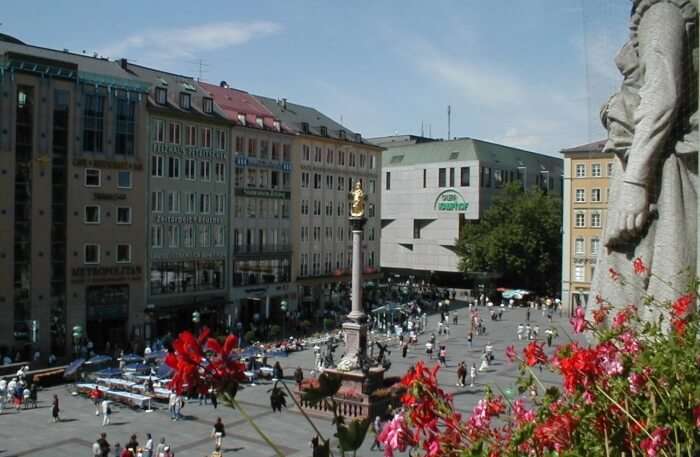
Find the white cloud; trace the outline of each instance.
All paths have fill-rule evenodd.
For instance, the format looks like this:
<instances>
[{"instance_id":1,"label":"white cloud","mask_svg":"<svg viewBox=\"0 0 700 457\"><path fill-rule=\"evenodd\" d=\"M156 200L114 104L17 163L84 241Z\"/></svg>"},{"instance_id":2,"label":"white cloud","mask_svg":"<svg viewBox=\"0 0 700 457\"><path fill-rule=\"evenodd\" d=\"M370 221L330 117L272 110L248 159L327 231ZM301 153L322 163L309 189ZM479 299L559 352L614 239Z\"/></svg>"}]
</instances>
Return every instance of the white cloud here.
<instances>
[{"instance_id":1,"label":"white cloud","mask_svg":"<svg viewBox=\"0 0 700 457\"><path fill-rule=\"evenodd\" d=\"M215 50L244 44L254 39L271 35L280 32L282 28L278 23L264 21L258 21L249 23L227 22L209 23L180 28L156 29L132 35L121 40L107 45L98 51L102 55L112 58L139 56L157 60L164 60L195 56L199 52Z\"/></svg>"}]
</instances>

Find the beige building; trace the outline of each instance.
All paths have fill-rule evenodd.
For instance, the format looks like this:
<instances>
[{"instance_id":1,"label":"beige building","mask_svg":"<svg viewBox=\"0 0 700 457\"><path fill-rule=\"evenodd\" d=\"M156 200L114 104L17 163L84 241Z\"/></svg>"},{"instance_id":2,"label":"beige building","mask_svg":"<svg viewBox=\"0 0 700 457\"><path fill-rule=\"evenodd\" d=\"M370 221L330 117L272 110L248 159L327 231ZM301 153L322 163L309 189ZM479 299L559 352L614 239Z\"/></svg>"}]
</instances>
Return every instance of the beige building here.
<instances>
[{"instance_id":1,"label":"beige building","mask_svg":"<svg viewBox=\"0 0 700 457\"><path fill-rule=\"evenodd\" d=\"M599 252L604 248L602 235L607 213L609 190L609 179L612 173L614 154L603 152L604 140L560 151L564 156L563 244L562 249L562 300L565 308L570 312L578 306L585 306L589 298L590 286Z\"/></svg>"}]
</instances>

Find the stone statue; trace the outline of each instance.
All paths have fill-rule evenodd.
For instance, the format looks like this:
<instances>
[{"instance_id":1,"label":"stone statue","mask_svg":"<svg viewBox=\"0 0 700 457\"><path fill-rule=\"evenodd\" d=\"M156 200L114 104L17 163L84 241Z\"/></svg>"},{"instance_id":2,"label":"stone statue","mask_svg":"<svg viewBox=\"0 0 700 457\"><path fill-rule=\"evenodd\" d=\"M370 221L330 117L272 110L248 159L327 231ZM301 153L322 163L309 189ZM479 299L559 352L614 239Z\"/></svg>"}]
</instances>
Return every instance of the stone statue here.
<instances>
[{"instance_id":1,"label":"stone statue","mask_svg":"<svg viewBox=\"0 0 700 457\"><path fill-rule=\"evenodd\" d=\"M352 200L351 207L351 216L353 217L360 218L364 217L365 209L365 203L366 195L363 190L359 179L355 184L353 191L349 194Z\"/></svg>"},{"instance_id":2,"label":"stone statue","mask_svg":"<svg viewBox=\"0 0 700 457\"><path fill-rule=\"evenodd\" d=\"M660 301L673 300L685 290L696 273L697 240L698 130L698 0L633 0L631 19L631 36L616 58L616 63L623 76L622 88L611 97L602 110L601 118L609 133L605 150L615 154L603 243L606 248L600 252L593 280L588 312L596 308L597 296L619 307L634 303L644 312L643 297L650 294ZM634 273L632 261L639 256L649 270L641 275ZM615 280L610 273L610 269L624 276L624 281ZM654 314L646 314L647 319L656 318Z\"/></svg>"}]
</instances>

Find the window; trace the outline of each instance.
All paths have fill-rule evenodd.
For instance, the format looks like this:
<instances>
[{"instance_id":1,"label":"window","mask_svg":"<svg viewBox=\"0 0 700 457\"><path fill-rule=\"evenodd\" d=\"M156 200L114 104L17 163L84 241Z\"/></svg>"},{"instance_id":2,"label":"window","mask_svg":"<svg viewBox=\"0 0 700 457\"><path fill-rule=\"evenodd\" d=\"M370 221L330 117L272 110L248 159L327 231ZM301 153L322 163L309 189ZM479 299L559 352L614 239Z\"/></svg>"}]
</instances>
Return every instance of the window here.
<instances>
[{"instance_id":1,"label":"window","mask_svg":"<svg viewBox=\"0 0 700 457\"><path fill-rule=\"evenodd\" d=\"M179 98L179 102L180 108L188 110L191 108L191 95L187 93L181 92Z\"/></svg>"},{"instance_id":2,"label":"window","mask_svg":"<svg viewBox=\"0 0 700 457\"><path fill-rule=\"evenodd\" d=\"M121 91L116 99L116 118L115 141L115 154L119 154L127 156L134 156L135 119L136 107L136 100L125 97Z\"/></svg>"},{"instance_id":3,"label":"window","mask_svg":"<svg viewBox=\"0 0 700 457\"><path fill-rule=\"evenodd\" d=\"M172 144L181 144L181 124L174 122L170 122L169 127L168 142Z\"/></svg>"},{"instance_id":4,"label":"window","mask_svg":"<svg viewBox=\"0 0 700 457\"><path fill-rule=\"evenodd\" d=\"M175 213L180 213L180 193L177 191L168 191L168 212Z\"/></svg>"},{"instance_id":5,"label":"window","mask_svg":"<svg viewBox=\"0 0 700 457\"><path fill-rule=\"evenodd\" d=\"M223 162L216 162L215 165L215 178L216 182L221 183L225 182L225 163Z\"/></svg>"},{"instance_id":6,"label":"window","mask_svg":"<svg viewBox=\"0 0 700 457\"><path fill-rule=\"evenodd\" d=\"M349 153L349 166L351 167L355 167L356 165L356 156L355 152L351 151Z\"/></svg>"},{"instance_id":7,"label":"window","mask_svg":"<svg viewBox=\"0 0 700 457\"><path fill-rule=\"evenodd\" d=\"M246 118L244 114L237 114L237 118L239 122L242 126L245 126L246 124Z\"/></svg>"},{"instance_id":8,"label":"window","mask_svg":"<svg viewBox=\"0 0 700 457\"><path fill-rule=\"evenodd\" d=\"M101 187L101 170L97 169L93 169L87 168L84 173L84 183L85 187Z\"/></svg>"},{"instance_id":9,"label":"window","mask_svg":"<svg viewBox=\"0 0 700 457\"><path fill-rule=\"evenodd\" d=\"M320 189L321 187L322 179L322 175L319 173L314 173L314 189Z\"/></svg>"},{"instance_id":10,"label":"window","mask_svg":"<svg viewBox=\"0 0 700 457\"><path fill-rule=\"evenodd\" d=\"M117 224L132 224L132 209L129 207L117 207Z\"/></svg>"},{"instance_id":11,"label":"window","mask_svg":"<svg viewBox=\"0 0 700 457\"><path fill-rule=\"evenodd\" d=\"M237 153L241 153L241 154L245 152L245 140L243 137L237 136L235 138L235 152Z\"/></svg>"},{"instance_id":12,"label":"window","mask_svg":"<svg viewBox=\"0 0 700 457\"><path fill-rule=\"evenodd\" d=\"M591 165L591 176L594 177L600 177L602 176L601 171L601 164L597 163Z\"/></svg>"},{"instance_id":13,"label":"window","mask_svg":"<svg viewBox=\"0 0 700 457\"><path fill-rule=\"evenodd\" d=\"M598 228L602 227L601 219L601 215L599 212L595 212L591 214L591 227Z\"/></svg>"},{"instance_id":14,"label":"window","mask_svg":"<svg viewBox=\"0 0 700 457\"><path fill-rule=\"evenodd\" d=\"M104 118L104 104L105 96L94 93L89 93L84 95L83 118L83 151L96 153L103 152Z\"/></svg>"},{"instance_id":15,"label":"window","mask_svg":"<svg viewBox=\"0 0 700 457\"><path fill-rule=\"evenodd\" d=\"M268 159L269 145L269 141L265 140L261 140L260 143L260 158L263 159Z\"/></svg>"},{"instance_id":16,"label":"window","mask_svg":"<svg viewBox=\"0 0 700 457\"><path fill-rule=\"evenodd\" d=\"M391 188L391 174L390 172L386 172L385 177L386 175L385 182L385 186L386 190L390 190Z\"/></svg>"},{"instance_id":17,"label":"window","mask_svg":"<svg viewBox=\"0 0 700 457\"><path fill-rule=\"evenodd\" d=\"M202 193L201 195L200 193L199 212L202 214L208 214L210 211L210 195L207 193Z\"/></svg>"},{"instance_id":18,"label":"window","mask_svg":"<svg viewBox=\"0 0 700 457\"><path fill-rule=\"evenodd\" d=\"M427 170L425 169L423 169L423 174L422 172L423 180L423 188L426 188L427 186Z\"/></svg>"},{"instance_id":19,"label":"window","mask_svg":"<svg viewBox=\"0 0 700 457\"><path fill-rule=\"evenodd\" d=\"M370 155L370 159L369 166L370 169L374 169L375 167L375 160L376 160L374 155Z\"/></svg>"},{"instance_id":20,"label":"window","mask_svg":"<svg viewBox=\"0 0 700 457\"><path fill-rule=\"evenodd\" d=\"M170 178L179 179L180 175L180 159L176 157L168 157L168 177Z\"/></svg>"},{"instance_id":21,"label":"window","mask_svg":"<svg viewBox=\"0 0 700 457\"><path fill-rule=\"evenodd\" d=\"M84 244L84 256L83 260L85 264L100 264L100 246L96 244Z\"/></svg>"},{"instance_id":22,"label":"window","mask_svg":"<svg viewBox=\"0 0 700 457\"><path fill-rule=\"evenodd\" d=\"M600 202L601 200L601 189L597 189L597 188L591 190L591 201L594 202Z\"/></svg>"},{"instance_id":23,"label":"window","mask_svg":"<svg viewBox=\"0 0 700 457\"><path fill-rule=\"evenodd\" d=\"M608 177L612 177L613 175L613 162L609 162L607 165L607 175Z\"/></svg>"},{"instance_id":24,"label":"window","mask_svg":"<svg viewBox=\"0 0 700 457\"><path fill-rule=\"evenodd\" d=\"M162 212L163 208L163 192L161 191L153 191L152 193L151 204L151 210L154 212Z\"/></svg>"},{"instance_id":25,"label":"window","mask_svg":"<svg viewBox=\"0 0 700 457\"><path fill-rule=\"evenodd\" d=\"M251 157L256 157L257 155L257 142L254 138L250 138L248 142L248 155Z\"/></svg>"},{"instance_id":26,"label":"window","mask_svg":"<svg viewBox=\"0 0 700 457\"><path fill-rule=\"evenodd\" d=\"M450 187L454 187L455 181L455 170L454 168L450 168L449 171L449 185Z\"/></svg>"},{"instance_id":27,"label":"window","mask_svg":"<svg viewBox=\"0 0 700 457\"><path fill-rule=\"evenodd\" d=\"M204 97L202 103L203 112L209 114L213 113L213 100L212 98Z\"/></svg>"},{"instance_id":28,"label":"window","mask_svg":"<svg viewBox=\"0 0 700 457\"><path fill-rule=\"evenodd\" d=\"M460 170L460 186L463 187L469 187L470 185L470 167L461 167Z\"/></svg>"},{"instance_id":29,"label":"window","mask_svg":"<svg viewBox=\"0 0 700 457\"><path fill-rule=\"evenodd\" d=\"M210 161L206 160L202 160L201 162L200 160L200 180L205 181L209 181L210 179Z\"/></svg>"},{"instance_id":30,"label":"window","mask_svg":"<svg viewBox=\"0 0 700 457\"><path fill-rule=\"evenodd\" d=\"M575 263L574 274L574 280L578 282L581 282L585 281L585 266L583 262L584 261L578 261Z\"/></svg>"},{"instance_id":31,"label":"window","mask_svg":"<svg viewBox=\"0 0 700 457\"><path fill-rule=\"evenodd\" d=\"M585 253L585 240L582 238L577 238L575 241L575 254L578 255L584 255Z\"/></svg>"},{"instance_id":32,"label":"window","mask_svg":"<svg viewBox=\"0 0 700 457\"><path fill-rule=\"evenodd\" d=\"M101 217L101 211L100 206L96 205L88 205L84 207L84 223L89 224L99 224Z\"/></svg>"},{"instance_id":33,"label":"window","mask_svg":"<svg viewBox=\"0 0 700 457\"><path fill-rule=\"evenodd\" d=\"M226 148L226 130L216 129L215 132L215 148L219 150L225 150Z\"/></svg>"},{"instance_id":34,"label":"window","mask_svg":"<svg viewBox=\"0 0 700 457\"><path fill-rule=\"evenodd\" d=\"M132 188L132 171L118 171L117 176L117 187L123 189L128 189Z\"/></svg>"},{"instance_id":35,"label":"window","mask_svg":"<svg viewBox=\"0 0 700 457\"><path fill-rule=\"evenodd\" d=\"M154 155L153 154L151 162L151 173L153 177L164 177L164 156Z\"/></svg>"},{"instance_id":36,"label":"window","mask_svg":"<svg viewBox=\"0 0 700 457\"><path fill-rule=\"evenodd\" d=\"M186 225L184 226L183 227L183 247L188 248L189 248L193 247L194 243L194 229L192 225Z\"/></svg>"},{"instance_id":37,"label":"window","mask_svg":"<svg viewBox=\"0 0 700 457\"><path fill-rule=\"evenodd\" d=\"M198 235L199 243L200 247L209 247L209 226L204 224L198 226Z\"/></svg>"},{"instance_id":38,"label":"window","mask_svg":"<svg viewBox=\"0 0 700 457\"><path fill-rule=\"evenodd\" d=\"M585 214L581 212L575 214L575 227L580 228L585 227Z\"/></svg>"},{"instance_id":39,"label":"window","mask_svg":"<svg viewBox=\"0 0 700 457\"><path fill-rule=\"evenodd\" d=\"M345 152L340 150L338 152L338 165L344 166L345 164Z\"/></svg>"},{"instance_id":40,"label":"window","mask_svg":"<svg viewBox=\"0 0 700 457\"><path fill-rule=\"evenodd\" d=\"M598 238L592 238L590 242L590 249L591 255L596 256L599 254L600 244L600 239Z\"/></svg>"},{"instance_id":41,"label":"window","mask_svg":"<svg viewBox=\"0 0 700 457\"><path fill-rule=\"evenodd\" d=\"M585 190L583 189L576 189L575 196L575 201L578 202L585 202Z\"/></svg>"},{"instance_id":42,"label":"window","mask_svg":"<svg viewBox=\"0 0 700 457\"><path fill-rule=\"evenodd\" d=\"M158 225L151 225L151 247L156 248L161 248L163 243L163 235L162 226Z\"/></svg>"},{"instance_id":43,"label":"window","mask_svg":"<svg viewBox=\"0 0 700 457\"><path fill-rule=\"evenodd\" d=\"M206 128L206 127L201 129L202 137L201 146L204 147L211 148L212 146L211 128Z\"/></svg>"},{"instance_id":44,"label":"window","mask_svg":"<svg viewBox=\"0 0 700 457\"><path fill-rule=\"evenodd\" d=\"M332 190L334 186L333 185L333 179L334 179L333 175L330 175L330 174L326 176L326 187L327 189Z\"/></svg>"},{"instance_id":45,"label":"window","mask_svg":"<svg viewBox=\"0 0 700 457\"><path fill-rule=\"evenodd\" d=\"M438 187L442 188L447 186L446 185L446 177L447 171L446 173L446 168L440 168L439 171Z\"/></svg>"},{"instance_id":46,"label":"window","mask_svg":"<svg viewBox=\"0 0 700 457\"><path fill-rule=\"evenodd\" d=\"M154 122L154 141L158 143L165 143L165 121L157 118Z\"/></svg>"},{"instance_id":47,"label":"window","mask_svg":"<svg viewBox=\"0 0 700 457\"><path fill-rule=\"evenodd\" d=\"M184 172L184 176L186 180L194 180L196 176L196 163L195 159L185 159L184 168L185 166Z\"/></svg>"},{"instance_id":48,"label":"window","mask_svg":"<svg viewBox=\"0 0 700 457\"><path fill-rule=\"evenodd\" d=\"M225 243L224 232L224 226L220 225L215 225L214 228L214 245L217 247L223 247Z\"/></svg>"},{"instance_id":49,"label":"window","mask_svg":"<svg viewBox=\"0 0 700 457\"><path fill-rule=\"evenodd\" d=\"M165 105L167 102L167 89L165 88L160 87L156 87L155 92L156 103L160 104L161 105Z\"/></svg>"},{"instance_id":50,"label":"window","mask_svg":"<svg viewBox=\"0 0 700 457\"><path fill-rule=\"evenodd\" d=\"M376 191L376 182L374 179L370 179L369 182L369 193L375 193Z\"/></svg>"},{"instance_id":51,"label":"window","mask_svg":"<svg viewBox=\"0 0 700 457\"><path fill-rule=\"evenodd\" d=\"M168 247L173 248L177 248L179 244L180 232L180 225L168 225Z\"/></svg>"},{"instance_id":52,"label":"window","mask_svg":"<svg viewBox=\"0 0 700 457\"><path fill-rule=\"evenodd\" d=\"M221 215L223 215L225 211L225 195L223 194L216 194L215 197L215 213Z\"/></svg>"},{"instance_id":53,"label":"window","mask_svg":"<svg viewBox=\"0 0 700 457\"><path fill-rule=\"evenodd\" d=\"M187 125L185 128L185 144L191 146L196 146L197 142L196 140L197 136L197 127L192 125Z\"/></svg>"},{"instance_id":54,"label":"window","mask_svg":"<svg viewBox=\"0 0 700 457\"><path fill-rule=\"evenodd\" d=\"M117 244L116 251L116 263L131 263L132 259L131 252L131 244Z\"/></svg>"},{"instance_id":55,"label":"window","mask_svg":"<svg viewBox=\"0 0 700 457\"><path fill-rule=\"evenodd\" d=\"M291 157L291 145L285 143L282 147L282 160L285 161L290 161Z\"/></svg>"},{"instance_id":56,"label":"window","mask_svg":"<svg viewBox=\"0 0 700 457\"><path fill-rule=\"evenodd\" d=\"M576 171L576 177L585 177L585 165L583 164L577 164L575 169Z\"/></svg>"}]
</instances>

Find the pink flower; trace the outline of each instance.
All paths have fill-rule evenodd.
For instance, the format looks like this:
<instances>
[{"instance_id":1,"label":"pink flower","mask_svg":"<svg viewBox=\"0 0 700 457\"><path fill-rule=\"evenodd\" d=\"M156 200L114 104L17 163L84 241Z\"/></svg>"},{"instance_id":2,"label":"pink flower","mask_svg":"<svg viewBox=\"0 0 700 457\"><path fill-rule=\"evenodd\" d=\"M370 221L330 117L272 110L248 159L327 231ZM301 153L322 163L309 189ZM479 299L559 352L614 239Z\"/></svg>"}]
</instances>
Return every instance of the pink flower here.
<instances>
[{"instance_id":1,"label":"pink flower","mask_svg":"<svg viewBox=\"0 0 700 457\"><path fill-rule=\"evenodd\" d=\"M630 391L634 394L639 394L646 383L647 378L644 374L638 373L632 373L628 376L628 380L630 387Z\"/></svg>"},{"instance_id":2,"label":"pink flower","mask_svg":"<svg viewBox=\"0 0 700 457\"><path fill-rule=\"evenodd\" d=\"M670 428L666 427L659 427L651 433L651 438L646 438L641 442L640 446L645 452L647 457L656 457L659 453L662 448L667 445L668 441L668 436L671 432Z\"/></svg>"},{"instance_id":3,"label":"pink flower","mask_svg":"<svg viewBox=\"0 0 700 457\"><path fill-rule=\"evenodd\" d=\"M628 354L634 355L638 353L641 349L639 341L630 331L622 333L619 337L623 344L624 352Z\"/></svg>"},{"instance_id":4,"label":"pink flower","mask_svg":"<svg viewBox=\"0 0 700 457\"><path fill-rule=\"evenodd\" d=\"M384 426L378 437L378 441L384 446L384 457L393 457L395 449L401 452L404 452L410 443L410 436L406 427L405 420L402 415L395 415L393 419Z\"/></svg>"},{"instance_id":5,"label":"pink flower","mask_svg":"<svg viewBox=\"0 0 700 457\"><path fill-rule=\"evenodd\" d=\"M521 398L513 402L512 410L515 418L516 423L520 424L529 423L535 420L535 416L534 411L526 409L524 406L524 402Z\"/></svg>"},{"instance_id":6,"label":"pink flower","mask_svg":"<svg viewBox=\"0 0 700 457\"><path fill-rule=\"evenodd\" d=\"M587 322L585 318L585 312L582 307L578 306L576 309L573 317L570 321L576 333L581 333L586 329Z\"/></svg>"},{"instance_id":7,"label":"pink flower","mask_svg":"<svg viewBox=\"0 0 700 457\"><path fill-rule=\"evenodd\" d=\"M633 262L633 267L635 274L640 275L645 275L648 271L648 269L641 258L637 257Z\"/></svg>"},{"instance_id":8,"label":"pink flower","mask_svg":"<svg viewBox=\"0 0 700 457\"><path fill-rule=\"evenodd\" d=\"M511 345L506 347L506 349L505 354L509 361L514 363L517 359L517 355L515 349L513 345Z\"/></svg>"}]
</instances>

